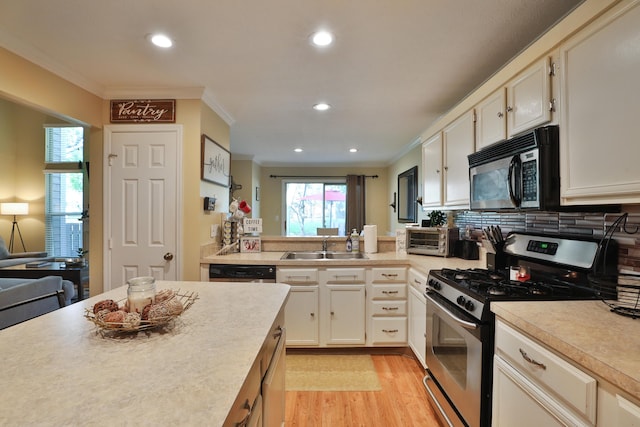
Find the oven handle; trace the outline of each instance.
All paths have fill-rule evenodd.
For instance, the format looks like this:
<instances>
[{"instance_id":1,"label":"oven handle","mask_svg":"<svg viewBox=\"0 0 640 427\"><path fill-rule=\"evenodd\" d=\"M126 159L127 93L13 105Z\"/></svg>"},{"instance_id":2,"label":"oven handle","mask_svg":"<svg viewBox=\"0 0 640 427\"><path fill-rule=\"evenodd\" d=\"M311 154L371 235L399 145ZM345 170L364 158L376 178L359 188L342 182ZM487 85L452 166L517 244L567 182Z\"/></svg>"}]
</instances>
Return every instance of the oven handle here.
<instances>
[{"instance_id":1,"label":"oven handle","mask_svg":"<svg viewBox=\"0 0 640 427\"><path fill-rule=\"evenodd\" d=\"M454 427L447 415L434 394L427 383L428 381L433 379L428 375L426 375L423 379L423 384L431 398L431 400L436 406L442 417L446 422L448 426L449 427Z\"/></svg>"},{"instance_id":2,"label":"oven handle","mask_svg":"<svg viewBox=\"0 0 640 427\"><path fill-rule=\"evenodd\" d=\"M479 325L478 324L461 319L452 313L445 307L431 297L428 292L423 293L427 299L446 314L453 320L461 326L466 329L473 330L478 329Z\"/></svg>"}]
</instances>

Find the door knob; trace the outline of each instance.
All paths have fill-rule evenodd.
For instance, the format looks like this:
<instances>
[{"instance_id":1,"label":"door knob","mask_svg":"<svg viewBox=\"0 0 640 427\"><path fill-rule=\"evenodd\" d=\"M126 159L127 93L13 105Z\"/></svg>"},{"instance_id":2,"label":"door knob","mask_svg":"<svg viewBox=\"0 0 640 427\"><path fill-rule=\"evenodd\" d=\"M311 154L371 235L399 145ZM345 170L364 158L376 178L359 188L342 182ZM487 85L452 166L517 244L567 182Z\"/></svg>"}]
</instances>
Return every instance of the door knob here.
<instances>
[{"instance_id":1,"label":"door knob","mask_svg":"<svg viewBox=\"0 0 640 427\"><path fill-rule=\"evenodd\" d=\"M164 255L164 260L169 261L173 260L173 256L174 257L172 253L169 252Z\"/></svg>"}]
</instances>

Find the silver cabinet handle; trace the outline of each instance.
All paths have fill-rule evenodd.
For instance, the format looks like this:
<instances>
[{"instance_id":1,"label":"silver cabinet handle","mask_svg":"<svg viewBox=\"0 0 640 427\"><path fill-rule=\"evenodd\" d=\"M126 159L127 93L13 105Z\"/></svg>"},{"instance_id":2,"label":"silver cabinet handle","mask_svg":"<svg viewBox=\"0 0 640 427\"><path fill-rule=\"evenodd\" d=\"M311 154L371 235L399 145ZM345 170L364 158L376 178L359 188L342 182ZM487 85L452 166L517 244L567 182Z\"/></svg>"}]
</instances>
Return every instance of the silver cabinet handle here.
<instances>
[{"instance_id":1,"label":"silver cabinet handle","mask_svg":"<svg viewBox=\"0 0 640 427\"><path fill-rule=\"evenodd\" d=\"M513 110L514 109L510 106L509 105L506 109L507 112L512 112Z\"/></svg>"},{"instance_id":2,"label":"silver cabinet handle","mask_svg":"<svg viewBox=\"0 0 640 427\"><path fill-rule=\"evenodd\" d=\"M387 294L388 295L392 294L396 294L399 292L397 291L382 291L383 294Z\"/></svg>"},{"instance_id":3,"label":"silver cabinet handle","mask_svg":"<svg viewBox=\"0 0 640 427\"><path fill-rule=\"evenodd\" d=\"M391 311L396 310L400 309L398 308L400 307L382 307L383 310Z\"/></svg>"},{"instance_id":4,"label":"silver cabinet handle","mask_svg":"<svg viewBox=\"0 0 640 427\"><path fill-rule=\"evenodd\" d=\"M505 115L501 112L498 112L497 115L498 118L501 118Z\"/></svg>"},{"instance_id":5,"label":"silver cabinet handle","mask_svg":"<svg viewBox=\"0 0 640 427\"><path fill-rule=\"evenodd\" d=\"M386 278L397 278L398 276L398 274L384 273L381 275L384 276Z\"/></svg>"},{"instance_id":6,"label":"silver cabinet handle","mask_svg":"<svg viewBox=\"0 0 640 427\"><path fill-rule=\"evenodd\" d=\"M529 356L528 356L526 352L520 348L519 347L519 351L523 359L529 363L538 367L544 370L546 370L546 365L533 359Z\"/></svg>"}]
</instances>

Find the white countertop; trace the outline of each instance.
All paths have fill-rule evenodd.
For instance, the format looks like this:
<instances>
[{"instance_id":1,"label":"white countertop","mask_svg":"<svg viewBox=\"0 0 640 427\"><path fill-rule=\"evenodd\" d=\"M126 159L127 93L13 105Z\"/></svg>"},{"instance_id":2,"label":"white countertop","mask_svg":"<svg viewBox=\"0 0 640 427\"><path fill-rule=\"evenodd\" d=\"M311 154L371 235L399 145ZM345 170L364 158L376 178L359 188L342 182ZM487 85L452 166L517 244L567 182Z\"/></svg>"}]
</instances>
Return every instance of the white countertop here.
<instances>
[{"instance_id":1,"label":"white countertop","mask_svg":"<svg viewBox=\"0 0 640 427\"><path fill-rule=\"evenodd\" d=\"M286 252L272 252L248 253L233 253L226 255L205 257L200 260L201 264L266 264L281 267L311 266L320 268L338 266L353 266L374 267L378 265L402 265L412 267L427 273L432 269L451 268L486 268L486 262L482 260L465 260L453 257L443 257L419 255L393 252L366 253L366 259L350 259L340 260L332 259L310 260L306 259L296 260L282 260L281 258Z\"/></svg>"},{"instance_id":2,"label":"white countertop","mask_svg":"<svg viewBox=\"0 0 640 427\"><path fill-rule=\"evenodd\" d=\"M640 320L622 316L611 312L608 306L603 301L547 301L545 302L492 302L491 309L496 315L575 363L626 392L637 401L640 401Z\"/></svg>"},{"instance_id":3,"label":"white countertop","mask_svg":"<svg viewBox=\"0 0 640 427\"><path fill-rule=\"evenodd\" d=\"M197 292L200 298L176 320L175 327L167 333L138 333L136 337L105 338L96 332L94 324L84 318L84 309L105 298L120 300L126 297L126 287L121 287L15 326L0 331L0 376L3 386L0 408L0 425L36 425L40 426L85 425L222 425L278 313L288 298L289 286L280 284L175 282L157 282L158 289L169 288Z\"/></svg>"}]
</instances>

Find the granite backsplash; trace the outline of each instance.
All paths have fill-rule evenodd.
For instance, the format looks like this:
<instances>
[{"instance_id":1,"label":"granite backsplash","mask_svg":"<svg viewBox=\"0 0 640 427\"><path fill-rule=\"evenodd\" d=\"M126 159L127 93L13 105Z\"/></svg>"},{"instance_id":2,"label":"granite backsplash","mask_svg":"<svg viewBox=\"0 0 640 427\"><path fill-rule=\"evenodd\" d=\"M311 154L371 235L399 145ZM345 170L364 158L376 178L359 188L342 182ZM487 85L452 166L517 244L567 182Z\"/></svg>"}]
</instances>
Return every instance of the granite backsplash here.
<instances>
[{"instance_id":1,"label":"granite backsplash","mask_svg":"<svg viewBox=\"0 0 640 427\"><path fill-rule=\"evenodd\" d=\"M511 212L507 213L458 211L454 213L453 223L463 232L468 229L474 238L481 238L482 228L492 225L499 225L505 235L511 231L520 231L546 233L575 234L600 238L622 214L620 213L607 213L547 212L529 212L523 213ZM624 206L622 211L628 213L626 231L620 228L616 229L613 235L619 245L619 269L640 272L640 213L640 206Z\"/></svg>"}]
</instances>

